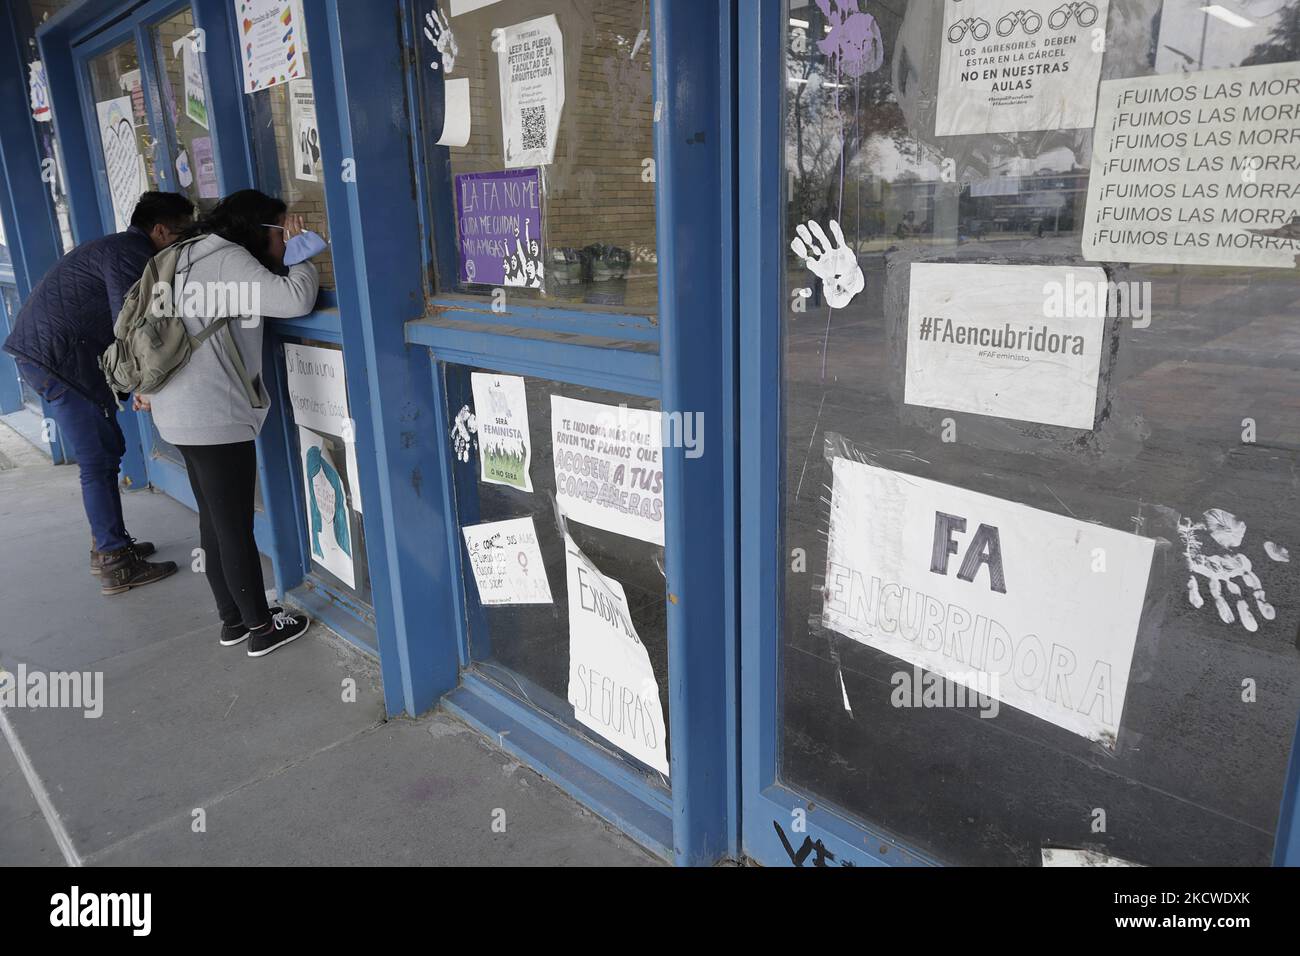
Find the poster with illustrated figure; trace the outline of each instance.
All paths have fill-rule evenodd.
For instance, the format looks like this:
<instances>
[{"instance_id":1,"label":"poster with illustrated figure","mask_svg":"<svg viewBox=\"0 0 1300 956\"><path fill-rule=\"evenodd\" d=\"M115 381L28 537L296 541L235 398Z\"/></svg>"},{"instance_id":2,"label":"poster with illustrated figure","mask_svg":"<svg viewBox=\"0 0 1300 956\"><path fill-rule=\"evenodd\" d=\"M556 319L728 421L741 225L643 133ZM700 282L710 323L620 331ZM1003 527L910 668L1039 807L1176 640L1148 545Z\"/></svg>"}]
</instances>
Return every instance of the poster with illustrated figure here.
<instances>
[{"instance_id":1,"label":"poster with illustrated figure","mask_svg":"<svg viewBox=\"0 0 1300 956\"><path fill-rule=\"evenodd\" d=\"M822 622L825 627L1079 735L1113 748L1117 743L1155 544L1151 539L927 479L836 456L832 466L831 505Z\"/></svg>"},{"instance_id":2,"label":"poster with illustrated figure","mask_svg":"<svg viewBox=\"0 0 1300 956\"><path fill-rule=\"evenodd\" d=\"M141 194L149 189L148 179L144 159L140 152L133 119L132 97L128 95L96 103L96 108L103 156L117 231L122 231L128 228L132 214Z\"/></svg>"},{"instance_id":3,"label":"poster with illustrated figure","mask_svg":"<svg viewBox=\"0 0 1300 956\"><path fill-rule=\"evenodd\" d=\"M289 88L294 174L297 179L314 182L318 181L317 168L321 154L312 81L308 79L290 80Z\"/></svg>"},{"instance_id":4,"label":"poster with illustrated figure","mask_svg":"<svg viewBox=\"0 0 1300 956\"><path fill-rule=\"evenodd\" d=\"M571 520L662 546L664 542L664 486L661 412L582 401L552 394L551 399L552 427L552 451L558 504Z\"/></svg>"},{"instance_id":5,"label":"poster with illustrated figure","mask_svg":"<svg viewBox=\"0 0 1300 956\"><path fill-rule=\"evenodd\" d=\"M481 604L487 606L517 604L552 604L553 600L532 517L526 517L469 526L462 529Z\"/></svg>"},{"instance_id":6,"label":"poster with illustrated figure","mask_svg":"<svg viewBox=\"0 0 1300 956\"><path fill-rule=\"evenodd\" d=\"M498 59L505 167L512 168L550 164L553 160L560 118L565 99L563 38L556 16L552 14L501 29L493 37Z\"/></svg>"},{"instance_id":7,"label":"poster with illustrated figure","mask_svg":"<svg viewBox=\"0 0 1300 956\"><path fill-rule=\"evenodd\" d=\"M568 700L573 706L576 720L630 755L668 776L669 770L665 724L658 685L648 653L634 627L622 584L600 572L566 533L565 538L567 590L570 634Z\"/></svg>"},{"instance_id":8,"label":"poster with illustrated figure","mask_svg":"<svg viewBox=\"0 0 1300 956\"><path fill-rule=\"evenodd\" d=\"M531 445L524 378L520 377L477 372L470 375L478 430L479 455L481 464L480 479L486 483L505 485L529 492L533 491L530 475Z\"/></svg>"},{"instance_id":9,"label":"poster with illustrated figure","mask_svg":"<svg viewBox=\"0 0 1300 956\"><path fill-rule=\"evenodd\" d=\"M301 345L286 342L284 346L286 381L295 423L336 439L338 447L343 448L353 507L359 514L362 510L359 476L356 462L355 439L355 424L349 416L344 360L341 349Z\"/></svg>"},{"instance_id":10,"label":"poster with illustrated figure","mask_svg":"<svg viewBox=\"0 0 1300 956\"><path fill-rule=\"evenodd\" d=\"M460 277L462 282L499 286L543 289L542 185L539 169L532 169L460 174L455 177Z\"/></svg>"},{"instance_id":11,"label":"poster with illustrated figure","mask_svg":"<svg viewBox=\"0 0 1300 956\"><path fill-rule=\"evenodd\" d=\"M252 93L307 75L304 56L306 41L298 4L292 0L233 0L235 11L245 93Z\"/></svg>"},{"instance_id":12,"label":"poster with illustrated figure","mask_svg":"<svg viewBox=\"0 0 1300 956\"><path fill-rule=\"evenodd\" d=\"M1089 128L1093 126L1110 0L945 0L935 132L939 136Z\"/></svg>"},{"instance_id":13,"label":"poster with illustrated figure","mask_svg":"<svg viewBox=\"0 0 1300 956\"><path fill-rule=\"evenodd\" d=\"M200 57L192 42L182 38L181 42L186 116L205 129L209 129L207 98Z\"/></svg>"},{"instance_id":14,"label":"poster with illustrated figure","mask_svg":"<svg viewBox=\"0 0 1300 956\"><path fill-rule=\"evenodd\" d=\"M351 588L355 588L354 558L350 512L347 501L347 489L329 439L310 429L299 426L299 444L303 466L308 542L311 558Z\"/></svg>"}]
</instances>

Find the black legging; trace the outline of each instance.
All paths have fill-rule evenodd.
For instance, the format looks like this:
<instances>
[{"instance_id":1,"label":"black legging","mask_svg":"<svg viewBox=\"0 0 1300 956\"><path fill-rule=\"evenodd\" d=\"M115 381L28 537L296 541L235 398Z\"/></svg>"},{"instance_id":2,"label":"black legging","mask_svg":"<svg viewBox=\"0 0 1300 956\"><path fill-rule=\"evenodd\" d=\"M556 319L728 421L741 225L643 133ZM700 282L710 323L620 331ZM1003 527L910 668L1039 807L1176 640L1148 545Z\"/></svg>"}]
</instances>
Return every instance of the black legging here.
<instances>
[{"instance_id":1,"label":"black legging","mask_svg":"<svg viewBox=\"0 0 1300 956\"><path fill-rule=\"evenodd\" d=\"M270 617L266 597L260 556L254 536L254 499L257 461L254 441L228 444L177 446L184 459L199 511L201 544L205 554L205 572L223 624L230 627L243 626L250 629L268 624Z\"/></svg>"}]
</instances>

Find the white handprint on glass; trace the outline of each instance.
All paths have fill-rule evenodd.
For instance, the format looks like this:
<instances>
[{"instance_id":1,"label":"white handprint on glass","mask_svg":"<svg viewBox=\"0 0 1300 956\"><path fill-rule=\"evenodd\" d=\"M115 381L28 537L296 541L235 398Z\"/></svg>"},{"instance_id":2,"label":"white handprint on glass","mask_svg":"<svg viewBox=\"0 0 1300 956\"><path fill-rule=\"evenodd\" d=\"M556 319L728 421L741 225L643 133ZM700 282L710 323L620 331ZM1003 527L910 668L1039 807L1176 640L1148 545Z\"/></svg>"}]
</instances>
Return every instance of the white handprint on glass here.
<instances>
[{"instance_id":1,"label":"white handprint on glass","mask_svg":"<svg viewBox=\"0 0 1300 956\"><path fill-rule=\"evenodd\" d=\"M846 244L838 222L832 219L829 224L836 243L830 241L819 224L814 220L796 227L797 237L789 244L795 254L805 260L806 267L822 280L822 289L831 308L844 308L865 286L865 280L855 254Z\"/></svg>"},{"instance_id":2,"label":"white handprint on glass","mask_svg":"<svg viewBox=\"0 0 1300 956\"><path fill-rule=\"evenodd\" d=\"M1197 609L1204 605L1197 576L1206 578L1220 618L1225 624L1234 622L1233 608L1224 593L1225 588L1235 601L1236 614L1244 628L1252 633L1258 630L1258 624L1237 580L1250 589L1260 615L1267 621L1274 619L1276 611L1268 602L1261 580L1254 572L1249 558L1234 550L1240 547L1247 529L1245 523L1232 514L1221 509L1210 509L1204 513L1202 522L1194 522L1189 518L1181 518L1179 525L1179 534L1184 544L1184 554L1191 573L1187 582L1189 602ZM1222 549L1214 553L1206 553L1206 548ZM1205 540L1202 534L1208 534L1210 541Z\"/></svg>"},{"instance_id":3,"label":"white handprint on glass","mask_svg":"<svg viewBox=\"0 0 1300 956\"><path fill-rule=\"evenodd\" d=\"M453 71L455 59L458 53L458 46L450 28L449 19L444 13L439 21L439 11L435 10L426 13L424 33L426 37L434 46L440 56L444 73L449 73ZM430 66L436 72L439 68L438 61L431 61Z\"/></svg>"}]
</instances>

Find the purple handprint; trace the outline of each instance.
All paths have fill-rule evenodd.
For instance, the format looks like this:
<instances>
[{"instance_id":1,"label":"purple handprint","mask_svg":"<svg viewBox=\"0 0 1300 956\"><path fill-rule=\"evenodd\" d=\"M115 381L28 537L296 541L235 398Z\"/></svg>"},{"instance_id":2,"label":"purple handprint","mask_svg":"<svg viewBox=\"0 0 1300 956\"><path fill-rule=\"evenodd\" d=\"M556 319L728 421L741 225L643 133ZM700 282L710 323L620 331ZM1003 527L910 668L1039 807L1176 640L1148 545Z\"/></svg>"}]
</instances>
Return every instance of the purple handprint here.
<instances>
[{"instance_id":1,"label":"purple handprint","mask_svg":"<svg viewBox=\"0 0 1300 956\"><path fill-rule=\"evenodd\" d=\"M882 35L874 17L860 10L857 0L816 0L818 6L826 18L831 31L818 44L819 51L833 60L838 73L856 78L880 68L884 59Z\"/></svg>"}]
</instances>

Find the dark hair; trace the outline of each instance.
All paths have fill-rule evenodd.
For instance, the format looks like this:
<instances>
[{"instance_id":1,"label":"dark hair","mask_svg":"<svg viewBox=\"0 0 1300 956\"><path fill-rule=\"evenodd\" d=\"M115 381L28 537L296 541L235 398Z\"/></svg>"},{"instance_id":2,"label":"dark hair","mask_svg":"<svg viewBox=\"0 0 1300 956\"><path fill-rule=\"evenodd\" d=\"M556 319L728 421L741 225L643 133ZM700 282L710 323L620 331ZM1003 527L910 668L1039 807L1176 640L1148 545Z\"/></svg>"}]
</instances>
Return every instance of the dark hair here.
<instances>
[{"instance_id":1,"label":"dark hair","mask_svg":"<svg viewBox=\"0 0 1300 956\"><path fill-rule=\"evenodd\" d=\"M187 222L192 218L194 209L193 203L183 195L173 192L148 191L142 194L132 213L130 225L149 232L159 223L170 226L183 222Z\"/></svg>"},{"instance_id":2,"label":"dark hair","mask_svg":"<svg viewBox=\"0 0 1300 956\"><path fill-rule=\"evenodd\" d=\"M273 271L281 270L283 265L268 258L269 234L265 224L274 222L288 210L284 202L254 189L243 189L235 192L224 198L208 213L197 220L186 234L186 238L208 234L216 234L243 247L267 268Z\"/></svg>"}]
</instances>

